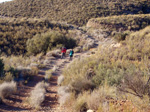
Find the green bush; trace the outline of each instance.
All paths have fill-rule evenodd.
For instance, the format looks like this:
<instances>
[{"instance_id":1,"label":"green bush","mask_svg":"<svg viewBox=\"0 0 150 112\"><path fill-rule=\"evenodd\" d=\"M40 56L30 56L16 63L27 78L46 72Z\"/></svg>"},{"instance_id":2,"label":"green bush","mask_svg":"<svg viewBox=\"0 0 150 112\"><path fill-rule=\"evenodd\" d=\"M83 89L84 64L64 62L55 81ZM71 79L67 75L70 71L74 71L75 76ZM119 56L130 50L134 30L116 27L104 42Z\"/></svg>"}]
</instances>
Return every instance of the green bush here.
<instances>
[{"instance_id":1,"label":"green bush","mask_svg":"<svg viewBox=\"0 0 150 112\"><path fill-rule=\"evenodd\" d=\"M71 90L75 92L77 94L78 94L83 91L93 90L95 87L95 86L92 82L91 80L83 79L77 79L70 84L71 88Z\"/></svg>"},{"instance_id":2,"label":"green bush","mask_svg":"<svg viewBox=\"0 0 150 112\"><path fill-rule=\"evenodd\" d=\"M5 78L3 79L7 82L9 82L13 81L13 77L14 78L12 73L11 72L7 72L6 74L5 72Z\"/></svg>"},{"instance_id":3,"label":"green bush","mask_svg":"<svg viewBox=\"0 0 150 112\"><path fill-rule=\"evenodd\" d=\"M116 33L114 37L118 42L123 41L125 40L127 35L129 34L125 33Z\"/></svg>"},{"instance_id":4,"label":"green bush","mask_svg":"<svg viewBox=\"0 0 150 112\"><path fill-rule=\"evenodd\" d=\"M4 64L2 59L0 59L0 76L3 76L4 72Z\"/></svg>"},{"instance_id":5,"label":"green bush","mask_svg":"<svg viewBox=\"0 0 150 112\"><path fill-rule=\"evenodd\" d=\"M54 48L59 46L60 48L60 45L64 46L68 48L72 48L76 46L76 41L74 39L66 37L64 34L57 32L56 32L52 31L54 32L49 32L41 34L35 35L31 40L30 38L27 42L27 50L29 54L37 54L42 52L45 53L50 50L54 49Z\"/></svg>"}]
</instances>

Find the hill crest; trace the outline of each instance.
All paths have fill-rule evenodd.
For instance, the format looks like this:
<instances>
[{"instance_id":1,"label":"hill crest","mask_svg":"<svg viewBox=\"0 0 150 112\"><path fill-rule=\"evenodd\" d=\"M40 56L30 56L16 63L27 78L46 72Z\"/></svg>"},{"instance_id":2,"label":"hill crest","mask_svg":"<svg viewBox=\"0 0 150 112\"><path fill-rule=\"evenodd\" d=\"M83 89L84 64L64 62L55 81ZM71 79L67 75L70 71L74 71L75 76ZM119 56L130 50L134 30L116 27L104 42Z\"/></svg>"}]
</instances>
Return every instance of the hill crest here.
<instances>
[{"instance_id":1,"label":"hill crest","mask_svg":"<svg viewBox=\"0 0 150 112\"><path fill-rule=\"evenodd\" d=\"M51 20L60 21L64 21L69 23L72 24L80 25L81 26L86 24L88 20L92 18L109 16L113 15L132 14L143 14L150 13L150 1L144 0L135 0L137 1L131 0L111 0L108 2L109 1L99 0L52 0L16 0L6 3L1 3L0 6L0 16L19 17L27 17L31 18L35 17L40 18L48 18Z\"/></svg>"}]
</instances>

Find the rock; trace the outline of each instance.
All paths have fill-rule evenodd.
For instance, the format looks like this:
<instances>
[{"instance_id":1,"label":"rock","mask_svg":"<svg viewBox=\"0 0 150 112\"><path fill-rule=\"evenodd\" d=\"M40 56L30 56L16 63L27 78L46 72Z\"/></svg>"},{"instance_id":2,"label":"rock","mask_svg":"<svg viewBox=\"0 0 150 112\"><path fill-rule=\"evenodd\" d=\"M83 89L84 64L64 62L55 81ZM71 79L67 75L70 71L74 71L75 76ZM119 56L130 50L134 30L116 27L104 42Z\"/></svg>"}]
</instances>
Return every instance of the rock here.
<instances>
[{"instance_id":1,"label":"rock","mask_svg":"<svg viewBox=\"0 0 150 112\"><path fill-rule=\"evenodd\" d=\"M62 75L58 77L57 84L59 86L61 86L61 84L64 80L64 76Z\"/></svg>"},{"instance_id":2,"label":"rock","mask_svg":"<svg viewBox=\"0 0 150 112\"><path fill-rule=\"evenodd\" d=\"M87 110L87 112L95 112L92 110Z\"/></svg>"}]
</instances>

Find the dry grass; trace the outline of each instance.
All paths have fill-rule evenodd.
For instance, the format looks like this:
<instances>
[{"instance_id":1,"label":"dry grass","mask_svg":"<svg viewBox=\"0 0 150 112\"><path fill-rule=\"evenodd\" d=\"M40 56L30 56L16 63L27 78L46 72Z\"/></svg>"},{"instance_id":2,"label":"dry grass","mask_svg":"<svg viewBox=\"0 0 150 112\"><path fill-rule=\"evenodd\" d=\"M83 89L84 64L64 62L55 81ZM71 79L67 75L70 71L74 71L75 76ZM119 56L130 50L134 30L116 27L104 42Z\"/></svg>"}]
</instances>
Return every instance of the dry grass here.
<instances>
[{"instance_id":1,"label":"dry grass","mask_svg":"<svg viewBox=\"0 0 150 112\"><path fill-rule=\"evenodd\" d=\"M70 98L70 95L69 90L70 92L69 87L64 86L60 86L58 89L58 92L57 90L59 97L59 102L61 106L65 104L68 99Z\"/></svg>"},{"instance_id":2,"label":"dry grass","mask_svg":"<svg viewBox=\"0 0 150 112\"><path fill-rule=\"evenodd\" d=\"M75 102L73 106L73 108L75 111L76 112L86 112L88 107L87 106L86 100L87 96L87 93L82 94L84 95L79 95Z\"/></svg>"},{"instance_id":3,"label":"dry grass","mask_svg":"<svg viewBox=\"0 0 150 112\"><path fill-rule=\"evenodd\" d=\"M4 62L4 70L6 74L5 75L5 79L6 81L11 80L14 78L18 80L18 77L21 73L22 75L22 77L25 81L26 82L28 83L28 81L32 80L35 75L37 75L39 70L37 65L39 65L35 63L38 60L37 57L28 57L18 56L14 56L6 57L2 56L2 58ZM34 62L35 64L33 64Z\"/></svg>"},{"instance_id":4,"label":"dry grass","mask_svg":"<svg viewBox=\"0 0 150 112\"><path fill-rule=\"evenodd\" d=\"M150 14L139 14L137 15L129 15L113 16L106 17L96 18L90 19L87 24L87 27L96 28L100 28L106 30L106 29L110 32L114 31L121 32L127 30L133 31L137 31L141 29L145 28L145 27L150 25Z\"/></svg>"},{"instance_id":5,"label":"dry grass","mask_svg":"<svg viewBox=\"0 0 150 112\"><path fill-rule=\"evenodd\" d=\"M59 76L57 81L57 85L61 86L61 85L64 80L64 76L62 75L60 76Z\"/></svg>"},{"instance_id":6,"label":"dry grass","mask_svg":"<svg viewBox=\"0 0 150 112\"><path fill-rule=\"evenodd\" d=\"M13 81L9 82L4 82L1 84L0 85L0 97L2 100L8 97L12 94L16 92L17 88L17 86L15 82Z\"/></svg>"},{"instance_id":7,"label":"dry grass","mask_svg":"<svg viewBox=\"0 0 150 112\"><path fill-rule=\"evenodd\" d=\"M29 99L28 99L31 106L37 109L40 108L41 103L45 100L45 97L46 89L49 85L48 84L43 82L39 82L34 88L31 92Z\"/></svg>"},{"instance_id":8,"label":"dry grass","mask_svg":"<svg viewBox=\"0 0 150 112\"><path fill-rule=\"evenodd\" d=\"M0 18L0 27L2 30L2 32L0 32L1 41L0 46L1 44L1 54L4 55L25 55L27 51L27 48L26 43L28 39L30 39L37 34L41 34L47 32L59 31L60 32L64 34L65 34L68 29L70 29L70 25L66 25L56 22L55 23L50 21L51 20L46 19L22 18L23 19L17 18L19 19L11 18ZM52 48L52 45L49 45L49 47L51 46ZM34 49L37 51L38 51L38 49ZM53 45L56 44L55 42ZM34 47L32 46L31 46L32 48ZM35 46L37 45L36 43ZM40 42L39 40L38 42ZM39 49L40 51L40 48Z\"/></svg>"},{"instance_id":9,"label":"dry grass","mask_svg":"<svg viewBox=\"0 0 150 112\"><path fill-rule=\"evenodd\" d=\"M45 81L48 82L48 81L52 76L53 70L49 69L51 70L47 70L44 78L45 78Z\"/></svg>"},{"instance_id":10,"label":"dry grass","mask_svg":"<svg viewBox=\"0 0 150 112\"><path fill-rule=\"evenodd\" d=\"M77 105L78 111L86 101L87 108L91 109L100 110L97 112L102 112L106 105L106 110L110 109L112 112L119 111L124 106L119 106L116 104L109 102L112 97L115 102L125 100L131 101L132 106L139 109L141 111L148 111L150 110L148 106L149 102L148 99L150 98L149 93L149 75L150 55L149 51L150 46L149 39L150 28L148 27L144 29L134 33L129 34L124 41L120 42L120 44L116 44L118 47L112 47L112 44L105 46L105 44L101 46L96 54L92 56L85 59L79 59L72 63L64 70L63 74L65 78L62 84L65 86L69 85L71 90L76 91L79 93L83 93L91 90L89 94L90 97L85 97L89 100L85 101L83 96L75 93L73 100L73 102L77 102L77 98L79 97L79 101ZM96 91L92 92L92 86L86 86L89 80L99 89L99 93ZM132 107L126 105L123 109L128 112L132 110ZM116 88L121 88L121 91L116 91ZM71 107L75 105L74 103L71 103ZM90 89L81 89L88 87ZM96 102L100 102L99 106ZM71 102L71 99L66 102ZM100 99L96 98L100 96ZM120 102L119 104L123 105ZM103 87L105 88L98 88ZM138 103L135 102L140 102Z\"/></svg>"},{"instance_id":11,"label":"dry grass","mask_svg":"<svg viewBox=\"0 0 150 112\"><path fill-rule=\"evenodd\" d=\"M77 1L71 0L62 0L56 1L46 0L42 1L20 0L18 1L14 0L14 1L2 4L0 4L0 11L1 9L0 15L4 16L15 17L19 17L36 18L34 17L41 18L49 18L50 20L57 21L65 21L65 22L74 24L79 25L81 26L86 24L89 19L97 17L102 17L114 15L119 15L126 14L124 15L131 14L142 14L149 13L149 6L150 2L146 0L99 0L95 0L93 3L93 0L75 0ZM25 19L21 19L23 23L24 20ZM29 24L33 22L32 20Z\"/></svg>"},{"instance_id":12,"label":"dry grass","mask_svg":"<svg viewBox=\"0 0 150 112\"><path fill-rule=\"evenodd\" d=\"M26 67L30 65L32 61L32 58L25 57L21 56L13 56L13 55L9 57L2 56L1 58L2 58L4 62L6 67L11 67L9 66L16 68L20 66Z\"/></svg>"}]
</instances>

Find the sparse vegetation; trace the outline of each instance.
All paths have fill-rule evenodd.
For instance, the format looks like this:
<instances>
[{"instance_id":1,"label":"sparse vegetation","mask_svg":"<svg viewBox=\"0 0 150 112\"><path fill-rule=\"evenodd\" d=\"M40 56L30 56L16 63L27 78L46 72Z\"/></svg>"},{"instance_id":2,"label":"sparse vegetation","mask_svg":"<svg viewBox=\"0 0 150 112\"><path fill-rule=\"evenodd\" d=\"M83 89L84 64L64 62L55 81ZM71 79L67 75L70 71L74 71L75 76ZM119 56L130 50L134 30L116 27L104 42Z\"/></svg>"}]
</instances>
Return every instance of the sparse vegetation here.
<instances>
[{"instance_id":1,"label":"sparse vegetation","mask_svg":"<svg viewBox=\"0 0 150 112\"><path fill-rule=\"evenodd\" d=\"M48 85L47 84L43 82L39 82L34 88L31 92L31 94L28 100L29 100L30 105L35 108L37 109L40 108L41 103L45 100L46 87L47 89Z\"/></svg>"},{"instance_id":2,"label":"sparse vegetation","mask_svg":"<svg viewBox=\"0 0 150 112\"><path fill-rule=\"evenodd\" d=\"M49 69L51 70L47 70L44 78L45 78L45 82L48 82L52 76L53 70Z\"/></svg>"},{"instance_id":3,"label":"sparse vegetation","mask_svg":"<svg viewBox=\"0 0 150 112\"><path fill-rule=\"evenodd\" d=\"M145 27L150 25L150 15L148 14L140 14L136 15L129 15L113 16L106 17L96 18L90 19L87 24L88 27L97 28L106 29L111 32L114 31L120 32L128 30L133 31L137 31L141 29L145 28Z\"/></svg>"},{"instance_id":4,"label":"sparse vegetation","mask_svg":"<svg viewBox=\"0 0 150 112\"><path fill-rule=\"evenodd\" d=\"M92 18L109 16L116 15L120 15L125 14L123 15L132 14L143 14L150 13L150 2L146 0L116 0L89 0L75 0L77 1L71 0L57 0L59 1L51 0L43 0L45 1L39 0L13 0L15 1L0 4L0 14L1 16L18 17L26 17L35 18L33 17L42 18L49 18L50 20L59 21L65 21L72 24L81 25L81 26L86 24L87 21Z\"/></svg>"},{"instance_id":5,"label":"sparse vegetation","mask_svg":"<svg viewBox=\"0 0 150 112\"><path fill-rule=\"evenodd\" d=\"M0 76L3 76L4 68L4 64L2 59L0 59Z\"/></svg>"},{"instance_id":6,"label":"sparse vegetation","mask_svg":"<svg viewBox=\"0 0 150 112\"><path fill-rule=\"evenodd\" d=\"M26 84L30 81L33 80L34 76L36 76L37 75L39 70L38 67L34 66L28 66L30 65L32 61L31 61L32 59L25 57L27 58L25 58L21 56L12 56L10 57L2 57L4 66L3 69L4 67L3 72L3 74L0 79L2 82L5 81L10 81L14 80L18 82L21 81L25 84Z\"/></svg>"},{"instance_id":7,"label":"sparse vegetation","mask_svg":"<svg viewBox=\"0 0 150 112\"><path fill-rule=\"evenodd\" d=\"M32 38L33 37L37 34L37 35L42 33L56 31L61 32L65 34L67 31L72 26L70 26L66 24L62 24L54 22L49 21L51 20L45 19L39 19L23 18L19 19L11 18L0 18L0 32L0 41L1 55L13 55L11 54L18 55L25 55L26 51L27 53L26 44L27 40ZM42 35L44 35L43 33ZM55 44L57 44L56 42ZM70 40L71 42L71 39Z\"/></svg>"},{"instance_id":8,"label":"sparse vegetation","mask_svg":"<svg viewBox=\"0 0 150 112\"><path fill-rule=\"evenodd\" d=\"M63 46L67 47L68 49L70 48L74 48L76 45L76 41L74 39L70 38L68 38L64 35L58 32L56 32L52 31L54 32L49 32L39 35L39 34L35 36L31 39L30 38L27 42L27 50L29 54L35 54L42 53L42 52L46 54L47 51L50 50L54 49L56 46L56 48L59 47L59 48Z\"/></svg>"},{"instance_id":9,"label":"sparse vegetation","mask_svg":"<svg viewBox=\"0 0 150 112\"><path fill-rule=\"evenodd\" d=\"M59 102L61 106L64 105L69 98L71 96L69 92L70 90L71 89L67 86L61 86L58 88L58 92L57 90L59 97Z\"/></svg>"},{"instance_id":10,"label":"sparse vegetation","mask_svg":"<svg viewBox=\"0 0 150 112\"><path fill-rule=\"evenodd\" d=\"M108 47L110 48L101 47L99 48L99 52L89 58L76 60L71 64L69 68L66 68L63 74L64 76L63 86L77 87L79 88L77 93L81 93L86 92L89 90L93 90L92 87L94 86L89 86L88 85L89 89L82 89L82 82L86 82L91 81L96 88L100 86L104 86L105 90L107 86L108 92L113 87L117 88L114 94L114 96L112 96L113 92L109 92L111 93L110 97L109 94L104 101L97 103L100 104L95 107L94 106L95 104L91 102L93 101L88 100L88 104L84 99L81 103L86 104L86 108L102 111L103 109L103 104L106 100L108 103L110 98L111 99L115 102L114 98L115 99L121 100L125 98L129 100L129 101L132 99L134 108L139 108L144 111L150 110L148 106L146 106L149 102L145 99L150 96L149 95L149 63L149 56L150 58L149 49L149 38L150 28L146 26L146 28L137 32L129 34L125 39L125 40L121 42L121 46L119 48L117 47ZM120 109L119 107L116 108L114 103L109 103L112 105L108 105L108 108L112 108L112 110L116 111ZM76 94L73 99L77 99L77 98L81 100L84 95L82 95ZM148 102L145 104L140 104L142 105L137 104L135 100L133 100L133 99L137 99L138 97L139 102ZM72 109L77 102L78 106L78 102L79 101L75 100L76 103L72 103ZM131 110L130 106L127 107L129 108L123 108L126 110ZM80 105L78 110L82 109L83 106ZM91 92L88 93L91 97L93 96ZM73 86L76 84L78 84L78 86ZM132 98L128 97L128 96L132 96ZM74 84L74 82L78 82L76 83ZM88 81L84 81L87 80L88 78ZM99 90L94 90L97 91Z\"/></svg>"},{"instance_id":11,"label":"sparse vegetation","mask_svg":"<svg viewBox=\"0 0 150 112\"><path fill-rule=\"evenodd\" d=\"M0 85L0 98L3 100L8 97L12 94L16 92L17 88L17 86L15 82L13 81L9 82L4 82L1 84Z\"/></svg>"},{"instance_id":12,"label":"sparse vegetation","mask_svg":"<svg viewBox=\"0 0 150 112\"><path fill-rule=\"evenodd\" d=\"M65 105L65 107L70 108L75 112L85 112L88 110L99 112L120 112L141 111L146 112L150 111L149 102L150 104L150 46L150 1L146 0L76 0L15 0L10 2L0 4L0 52L2 57L0 57L0 100L8 102L5 99L10 96L17 90L16 83L19 82L26 84L35 77L38 73L42 75L45 70L45 76L40 76L38 80L43 80L42 82L38 82L27 99L27 102L35 109L39 109L45 99L45 96L50 78L55 81L58 77L53 77L52 74L62 73L58 70L67 63L67 59L59 60L61 52L60 48L64 45L68 49L76 47L74 50L75 54L73 61L64 69L62 75L57 79L58 90L57 92L59 96L55 95L53 100L58 100L61 106ZM84 52L83 57L76 52ZM46 69L51 67L52 63L53 68L46 71ZM19 89L24 86L19 83ZM94 48L97 44L100 48ZM17 57L11 55L22 55ZM40 73L38 69L42 69ZM58 61L62 62L59 65ZM68 56L69 52L66 53Z\"/></svg>"},{"instance_id":13,"label":"sparse vegetation","mask_svg":"<svg viewBox=\"0 0 150 112\"><path fill-rule=\"evenodd\" d=\"M64 76L62 75L58 77L57 81L57 85L59 85L60 86L64 80Z\"/></svg>"}]
</instances>

